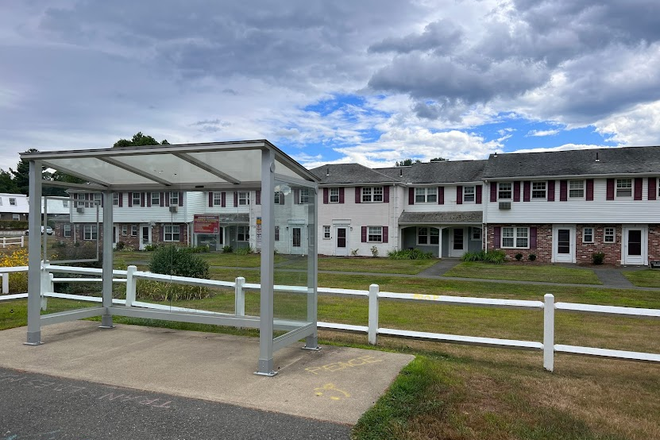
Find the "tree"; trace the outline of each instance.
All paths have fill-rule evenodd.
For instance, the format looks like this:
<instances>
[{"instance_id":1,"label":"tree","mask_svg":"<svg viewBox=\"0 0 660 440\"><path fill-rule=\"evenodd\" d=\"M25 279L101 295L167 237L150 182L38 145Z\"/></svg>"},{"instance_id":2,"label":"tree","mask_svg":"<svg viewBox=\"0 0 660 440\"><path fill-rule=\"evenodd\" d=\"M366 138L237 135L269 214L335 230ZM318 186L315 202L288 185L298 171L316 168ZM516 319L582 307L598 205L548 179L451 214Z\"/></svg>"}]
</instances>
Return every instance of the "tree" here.
<instances>
[{"instance_id":1,"label":"tree","mask_svg":"<svg viewBox=\"0 0 660 440\"><path fill-rule=\"evenodd\" d=\"M0 193L17 193L18 191L14 181L10 172L4 170L0 170Z\"/></svg>"},{"instance_id":2,"label":"tree","mask_svg":"<svg viewBox=\"0 0 660 440\"><path fill-rule=\"evenodd\" d=\"M140 131L133 136L131 140L123 139L118 140L112 147L143 146L159 145L159 142L151 136L145 135ZM169 143L165 138L160 144L165 145L169 145Z\"/></svg>"},{"instance_id":3,"label":"tree","mask_svg":"<svg viewBox=\"0 0 660 440\"><path fill-rule=\"evenodd\" d=\"M437 162L446 161L446 159L441 157L436 157L438 158L434 158L429 161L431 162Z\"/></svg>"},{"instance_id":4,"label":"tree","mask_svg":"<svg viewBox=\"0 0 660 440\"><path fill-rule=\"evenodd\" d=\"M412 166L413 164L413 159L409 158L404 160L403 160L400 162L397 161L395 166L399 167L404 166ZM414 161L414 163L421 163L421 161L417 159L417 160Z\"/></svg>"}]
</instances>

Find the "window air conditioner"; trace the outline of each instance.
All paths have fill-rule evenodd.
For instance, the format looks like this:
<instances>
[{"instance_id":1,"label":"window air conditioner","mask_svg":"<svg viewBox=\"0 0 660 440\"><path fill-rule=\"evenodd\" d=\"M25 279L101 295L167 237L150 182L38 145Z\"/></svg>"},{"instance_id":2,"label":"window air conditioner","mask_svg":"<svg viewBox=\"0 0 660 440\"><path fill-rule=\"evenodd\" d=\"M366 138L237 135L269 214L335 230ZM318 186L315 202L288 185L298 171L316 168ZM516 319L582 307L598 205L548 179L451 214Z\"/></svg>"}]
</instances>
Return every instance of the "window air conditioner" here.
<instances>
[{"instance_id":1,"label":"window air conditioner","mask_svg":"<svg viewBox=\"0 0 660 440\"><path fill-rule=\"evenodd\" d=\"M177 213L177 206L170 206L169 208L169 212L172 213Z\"/></svg>"},{"instance_id":2,"label":"window air conditioner","mask_svg":"<svg viewBox=\"0 0 660 440\"><path fill-rule=\"evenodd\" d=\"M510 210L511 208L511 202L507 201L508 202L501 202L503 201L499 202L499 209L502 210Z\"/></svg>"},{"instance_id":3,"label":"window air conditioner","mask_svg":"<svg viewBox=\"0 0 660 440\"><path fill-rule=\"evenodd\" d=\"M80 214L84 213L84 208L82 207L77 207L77 213L81 213Z\"/></svg>"}]
</instances>

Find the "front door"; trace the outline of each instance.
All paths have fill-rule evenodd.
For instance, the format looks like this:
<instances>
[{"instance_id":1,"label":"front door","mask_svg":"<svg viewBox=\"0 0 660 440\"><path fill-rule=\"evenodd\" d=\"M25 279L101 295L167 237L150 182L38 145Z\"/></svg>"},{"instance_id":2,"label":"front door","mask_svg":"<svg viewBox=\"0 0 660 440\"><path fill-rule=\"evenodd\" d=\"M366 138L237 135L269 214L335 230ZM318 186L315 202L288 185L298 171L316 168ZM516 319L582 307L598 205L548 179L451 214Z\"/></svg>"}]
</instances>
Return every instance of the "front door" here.
<instances>
[{"instance_id":1,"label":"front door","mask_svg":"<svg viewBox=\"0 0 660 440\"><path fill-rule=\"evenodd\" d=\"M292 251L290 252L293 254L303 254L302 243L302 227L292 227L291 242Z\"/></svg>"},{"instance_id":2,"label":"front door","mask_svg":"<svg viewBox=\"0 0 660 440\"><path fill-rule=\"evenodd\" d=\"M348 256L347 235L347 227L336 227L336 244L335 255L340 256Z\"/></svg>"},{"instance_id":3,"label":"front door","mask_svg":"<svg viewBox=\"0 0 660 440\"><path fill-rule=\"evenodd\" d=\"M450 234L450 238L449 249L450 257L461 257L466 251L466 236L464 228L453 228Z\"/></svg>"},{"instance_id":4,"label":"front door","mask_svg":"<svg viewBox=\"0 0 660 440\"><path fill-rule=\"evenodd\" d=\"M116 248L116 246L119 241L119 231L117 227L115 226L113 226L113 248Z\"/></svg>"},{"instance_id":5,"label":"front door","mask_svg":"<svg viewBox=\"0 0 660 440\"><path fill-rule=\"evenodd\" d=\"M571 226L556 226L553 231L553 262L560 263L576 263L575 252L575 227Z\"/></svg>"},{"instance_id":6,"label":"front door","mask_svg":"<svg viewBox=\"0 0 660 440\"><path fill-rule=\"evenodd\" d=\"M148 225L141 225L140 228L140 250L144 250L147 245L151 244L151 227Z\"/></svg>"},{"instance_id":7,"label":"front door","mask_svg":"<svg viewBox=\"0 0 660 440\"><path fill-rule=\"evenodd\" d=\"M646 228L642 227L628 226L623 228L623 235L622 264L627 265L642 265L646 263L647 257L647 239Z\"/></svg>"}]
</instances>

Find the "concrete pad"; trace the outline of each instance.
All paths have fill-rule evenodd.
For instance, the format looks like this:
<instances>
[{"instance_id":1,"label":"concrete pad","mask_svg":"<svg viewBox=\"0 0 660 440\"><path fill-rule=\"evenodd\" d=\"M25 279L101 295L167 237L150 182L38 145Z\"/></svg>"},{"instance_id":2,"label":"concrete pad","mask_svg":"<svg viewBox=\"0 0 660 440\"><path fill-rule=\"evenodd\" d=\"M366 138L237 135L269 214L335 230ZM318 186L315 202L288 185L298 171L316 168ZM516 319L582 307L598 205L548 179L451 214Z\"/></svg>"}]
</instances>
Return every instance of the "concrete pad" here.
<instances>
[{"instance_id":1,"label":"concrete pad","mask_svg":"<svg viewBox=\"0 0 660 440\"><path fill-rule=\"evenodd\" d=\"M36 347L23 345L26 335L26 327L0 331L0 366L8 368L117 386L226 403L339 423L354 424L365 411L370 408L388 387L402 368L412 360L414 356L353 348L325 346L319 351L305 351L294 345L277 351L274 360L278 375L274 377L255 376L259 350L257 338L124 325L108 330L99 329L97 322L75 321L42 327L42 340L46 343Z\"/></svg>"}]
</instances>

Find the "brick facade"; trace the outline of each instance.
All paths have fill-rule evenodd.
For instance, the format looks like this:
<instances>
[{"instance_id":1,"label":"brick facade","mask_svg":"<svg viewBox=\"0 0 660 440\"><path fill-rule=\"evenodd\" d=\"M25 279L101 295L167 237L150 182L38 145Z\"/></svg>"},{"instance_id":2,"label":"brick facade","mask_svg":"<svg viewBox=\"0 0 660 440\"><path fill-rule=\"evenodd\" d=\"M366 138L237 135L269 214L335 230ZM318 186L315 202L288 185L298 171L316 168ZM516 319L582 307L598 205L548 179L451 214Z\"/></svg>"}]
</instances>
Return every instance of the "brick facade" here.
<instances>
[{"instance_id":1,"label":"brick facade","mask_svg":"<svg viewBox=\"0 0 660 440\"><path fill-rule=\"evenodd\" d=\"M123 242L126 248L131 248L138 251L140 245L140 225L133 223L129 224L123 223L115 223L114 227L118 229L118 242ZM184 245L188 244L188 226L184 223L180 224L176 223L180 226L180 234L179 241L164 241L164 224L157 224L152 227L152 244L159 244L163 243L167 244ZM64 222L56 225L54 232L54 236L58 241L73 242L75 234L75 241L82 242L94 242L97 240L85 240L83 236L83 230L85 223L81 223L71 224L71 233L70 237L64 237ZM99 224L99 239L102 240L103 232L103 225ZM133 225L137 230L136 235L131 235Z\"/></svg>"}]
</instances>

